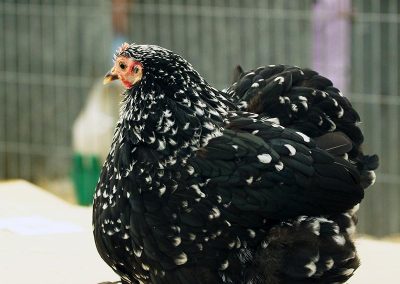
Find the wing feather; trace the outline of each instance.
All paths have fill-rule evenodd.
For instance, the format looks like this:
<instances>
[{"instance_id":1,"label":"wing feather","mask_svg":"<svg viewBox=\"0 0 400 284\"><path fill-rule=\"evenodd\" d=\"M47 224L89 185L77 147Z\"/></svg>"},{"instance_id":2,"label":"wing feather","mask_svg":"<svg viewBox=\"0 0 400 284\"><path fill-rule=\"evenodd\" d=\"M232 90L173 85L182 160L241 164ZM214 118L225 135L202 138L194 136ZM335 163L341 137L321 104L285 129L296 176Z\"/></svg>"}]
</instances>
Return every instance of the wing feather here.
<instances>
[{"instance_id":1,"label":"wing feather","mask_svg":"<svg viewBox=\"0 0 400 284\"><path fill-rule=\"evenodd\" d=\"M339 160L324 150L317 148L315 142L303 134L260 119L235 116L224 131L222 136L211 140L190 162L199 176L208 180L203 189L206 195L218 193L224 202L229 202L244 212L255 212L265 217L277 219L309 214L332 214L346 210L359 203L364 195L359 183L359 173L355 167L343 159ZM255 129L259 130L256 134L252 134Z\"/></svg>"}]
</instances>

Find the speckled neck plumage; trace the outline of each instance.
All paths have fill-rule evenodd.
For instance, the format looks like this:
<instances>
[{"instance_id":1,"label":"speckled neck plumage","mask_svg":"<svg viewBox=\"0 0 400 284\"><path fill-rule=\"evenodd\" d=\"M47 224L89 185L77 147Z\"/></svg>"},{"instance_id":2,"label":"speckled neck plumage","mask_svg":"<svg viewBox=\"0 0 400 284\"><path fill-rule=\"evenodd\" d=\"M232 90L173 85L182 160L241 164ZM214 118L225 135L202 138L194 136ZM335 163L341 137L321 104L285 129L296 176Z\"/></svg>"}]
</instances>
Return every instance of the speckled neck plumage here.
<instances>
[{"instance_id":1,"label":"speckled neck plumage","mask_svg":"<svg viewBox=\"0 0 400 284\"><path fill-rule=\"evenodd\" d=\"M183 167L188 157L193 154L193 152L206 145L211 138L221 135L220 127L232 106L219 91L213 88L193 69L189 63L182 61L181 65L169 71L158 69L151 70L153 76L150 81L145 75L139 84L125 92L120 111L120 118L117 125L111 148L111 152L117 173L122 176L128 176L135 166L142 168L146 166L153 169L173 165L179 162ZM183 68L185 72L175 72Z\"/></svg>"}]
</instances>

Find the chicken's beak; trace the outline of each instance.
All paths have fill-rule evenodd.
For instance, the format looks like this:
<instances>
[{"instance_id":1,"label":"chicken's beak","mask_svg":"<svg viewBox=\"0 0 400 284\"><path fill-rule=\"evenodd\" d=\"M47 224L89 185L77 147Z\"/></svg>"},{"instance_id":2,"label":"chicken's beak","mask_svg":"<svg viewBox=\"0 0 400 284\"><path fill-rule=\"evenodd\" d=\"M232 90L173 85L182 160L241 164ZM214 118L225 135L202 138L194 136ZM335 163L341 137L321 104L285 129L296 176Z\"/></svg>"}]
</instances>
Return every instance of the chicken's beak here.
<instances>
[{"instance_id":1,"label":"chicken's beak","mask_svg":"<svg viewBox=\"0 0 400 284\"><path fill-rule=\"evenodd\" d=\"M114 73L114 68L112 68L105 76L103 80L103 84L105 85L111 82L112 81L119 79L118 75Z\"/></svg>"}]
</instances>

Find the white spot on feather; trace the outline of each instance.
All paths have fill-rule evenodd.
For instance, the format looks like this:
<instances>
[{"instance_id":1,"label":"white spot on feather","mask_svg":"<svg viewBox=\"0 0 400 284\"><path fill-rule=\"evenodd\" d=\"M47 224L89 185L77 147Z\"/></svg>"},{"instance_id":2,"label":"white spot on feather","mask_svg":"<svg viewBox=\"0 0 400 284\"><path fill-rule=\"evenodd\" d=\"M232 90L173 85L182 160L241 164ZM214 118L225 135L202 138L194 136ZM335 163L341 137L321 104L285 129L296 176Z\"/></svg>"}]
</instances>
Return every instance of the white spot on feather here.
<instances>
[{"instance_id":1,"label":"white spot on feather","mask_svg":"<svg viewBox=\"0 0 400 284\"><path fill-rule=\"evenodd\" d=\"M318 220L315 220L311 222L310 221L309 226L312 231L312 233L313 233L318 236L320 235L320 224Z\"/></svg>"},{"instance_id":2,"label":"white spot on feather","mask_svg":"<svg viewBox=\"0 0 400 284\"><path fill-rule=\"evenodd\" d=\"M206 129L213 130L214 130L215 126L215 125L209 122L204 122L203 125Z\"/></svg>"},{"instance_id":3,"label":"white spot on feather","mask_svg":"<svg viewBox=\"0 0 400 284\"><path fill-rule=\"evenodd\" d=\"M153 131L153 136L149 136L149 144L151 144L155 142L156 140L154 132Z\"/></svg>"},{"instance_id":4,"label":"white spot on feather","mask_svg":"<svg viewBox=\"0 0 400 284\"><path fill-rule=\"evenodd\" d=\"M262 121L267 121L272 123L275 124L279 125L280 124L280 120L279 119L275 117L276 118L269 118Z\"/></svg>"},{"instance_id":5,"label":"white spot on feather","mask_svg":"<svg viewBox=\"0 0 400 284\"><path fill-rule=\"evenodd\" d=\"M248 185L252 184L253 180L253 176L251 176L247 179L246 180L246 181Z\"/></svg>"},{"instance_id":6,"label":"white spot on feather","mask_svg":"<svg viewBox=\"0 0 400 284\"><path fill-rule=\"evenodd\" d=\"M278 171L281 171L282 170L284 166L282 162L280 162L275 165L275 169Z\"/></svg>"},{"instance_id":7,"label":"white spot on feather","mask_svg":"<svg viewBox=\"0 0 400 284\"><path fill-rule=\"evenodd\" d=\"M204 198L206 196L200 189L198 185L192 185L191 188L193 188L198 195L200 195L200 197Z\"/></svg>"},{"instance_id":8,"label":"white spot on feather","mask_svg":"<svg viewBox=\"0 0 400 284\"><path fill-rule=\"evenodd\" d=\"M285 80L284 77L280 76L279 76L275 78L274 81L274 82L278 81L278 84L282 85Z\"/></svg>"},{"instance_id":9,"label":"white spot on feather","mask_svg":"<svg viewBox=\"0 0 400 284\"><path fill-rule=\"evenodd\" d=\"M308 106L307 102L303 101L301 103L306 111L307 109L308 111Z\"/></svg>"},{"instance_id":10,"label":"white spot on feather","mask_svg":"<svg viewBox=\"0 0 400 284\"><path fill-rule=\"evenodd\" d=\"M166 117L167 118L172 116L172 112L168 109L166 109L163 113L164 117Z\"/></svg>"},{"instance_id":11,"label":"white spot on feather","mask_svg":"<svg viewBox=\"0 0 400 284\"><path fill-rule=\"evenodd\" d=\"M195 171L193 166L189 165L187 167L187 171L189 175L192 175L194 172Z\"/></svg>"},{"instance_id":12,"label":"white spot on feather","mask_svg":"<svg viewBox=\"0 0 400 284\"><path fill-rule=\"evenodd\" d=\"M159 189L159 195L160 197L164 194L166 190L166 186L165 185L161 185L163 186L159 187L158 191Z\"/></svg>"},{"instance_id":13,"label":"white spot on feather","mask_svg":"<svg viewBox=\"0 0 400 284\"><path fill-rule=\"evenodd\" d=\"M290 153L289 152L289 156L292 156L296 154L296 150L292 145L288 144L284 144L284 146L288 149Z\"/></svg>"},{"instance_id":14,"label":"white spot on feather","mask_svg":"<svg viewBox=\"0 0 400 284\"><path fill-rule=\"evenodd\" d=\"M188 201L187 200L183 200L181 203L181 206L184 208L188 207Z\"/></svg>"},{"instance_id":15,"label":"white spot on feather","mask_svg":"<svg viewBox=\"0 0 400 284\"><path fill-rule=\"evenodd\" d=\"M181 238L179 236L175 236L177 237L172 238L172 244L176 247L180 245L181 243Z\"/></svg>"},{"instance_id":16,"label":"white spot on feather","mask_svg":"<svg viewBox=\"0 0 400 284\"><path fill-rule=\"evenodd\" d=\"M247 229L247 231L249 235L250 238L254 238L256 235L255 231L251 229Z\"/></svg>"},{"instance_id":17,"label":"white spot on feather","mask_svg":"<svg viewBox=\"0 0 400 284\"><path fill-rule=\"evenodd\" d=\"M208 216L208 217L210 220L216 218L220 217L220 211L217 207L213 207L211 210L209 215Z\"/></svg>"},{"instance_id":18,"label":"white spot on feather","mask_svg":"<svg viewBox=\"0 0 400 284\"><path fill-rule=\"evenodd\" d=\"M309 141L310 143L310 138L306 135L300 132L296 131L297 134L302 137L304 141L308 143Z\"/></svg>"},{"instance_id":19,"label":"white spot on feather","mask_svg":"<svg viewBox=\"0 0 400 284\"><path fill-rule=\"evenodd\" d=\"M345 238L341 235L336 235L331 238L340 246L343 246L345 243L346 242Z\"/></svg>"},{"instance_id":20,"label":"white spot on feather","mask_svg":"<svg viewBox=\"0 0 400 284\"><path fill-rule=\"evenodd\" d=\"M176 141L171 138L169 138L168 141L170 145L175 146L177 144Z\"/></svg>"},{"instance_id":21,"label":"white spot on feather","mask_svg":"<svg viewBox=\"0 0 400 284\"><path fill-rule=\"evenodd\" d=\"M204 114L204 110L202 110L202 109L195 106L195 111L198 116L203 116Z\"/></svg>"},{"instance_id":22,"label":"white spot on feather","mask_svg":"<svg viewBox=\"0 0 400 284\"><path fill-rule=\"evenodd\" d=\"M325 263L326 269L329 270L333 267L334 263L333 259L331 258L330 258L326 260Z\"/></svg>"},{"instance_id":23,"label":"white spot on feather","mask_svg":"<svg viewBox=\"0 0 400 284\"><path fill-rule=\"evenodd\" d=\"M340 230L338 225L336 224L332 224L333 230L336 234L339 234ZM333 223L333 221L327 220L331 222L328 223Z\"/></svg>"},{"instance_id":24,"label":"white spot on feather","mask_svg":"<svg viewBox=\"0 0 400 284\"><path fill-rule=\"evenodd\" d=\"M162 151L163 150L166 148L166 144L164 140L158 140L159 145L157 149L158 150Z\"/></svg>"},{"instance_id":25,"label":"white spot on feather","mask_svg":"<svg viewBox=\"0 0 400 284\"><path fill-rule=\"evenodd\" d=\"M219 270L224 270L228 268L229 266L229 262L230 261L226 260L222 263L221 264L219 268Z\"/></svg>"},{"instance_id":26,"label":"white spot on feather","mask_svg":"<svg viewBox=\"0 0 400 284\"><path fill-rule=\"evenodd\" d=\"M344 269L341 271L339 273L345 276L350 276L352 273L353 275L354 269L350 268L348 269Z\"/></svg>"},{"instance_id":27,"label":"white spot on feather","mask_svg":"<svg viewBox=\"0 0 400 284\"><path fill-rule=\"evenodd\" d=\"M143 250L139 248L137 249L134 248L133 250L136 257L139 257L143 254L142 253Z\"/></svg>"},{"instance_id":28,"label":"white spot on feather","mask_svg":"<svg viewBox=\"0 0 400 284\"><path fill-rule=\"evenodd\" d=\"M270 163L272 159L271 155L264 153L266 154L263 154L257 155L258 160L262 163L268 164L269 163Z\"/></svg>"},{"instance_id":29,"label":"white spot on feather","mask_svg":"<svg viewBox=\"0 0 400 284\"><path fill-rule=\"evenodd\" d=\"M246 101L241 101L238 105L238 106L240 109L244 109L247 108L248 105Z\"/></svg>"},{"instance_id":30,"label":"white spot on feather","mask_svg":"<svg viewBox=\"0 0 400 284\"><path fill-rule=\"evenodd\" d=\"M350 215L354 215L359 209L360 208L360 204L358 204L360 203L356 204L353 208L348 211Z\"/></svg>"},{"instance_id":31,"label":"white spot on feather","mask_svg":"<svg viewBox=\"0 0 400 284\"><path fill-rule=\"evenodd\" d=\"M375 183L376 179L376 175L374 171L368 171L368 175L371 181L371 185L373 185Z\"/></svg>"},{"instance_id":32,"label":"white spot on feather","mask_svg":"<svg viewBox=\"0 0 400 284\"><path fill-rule=\"evenodd\" d=\"M337 114L338 119L339 118L343 117L344 113L344 111L342 107L340 107L340 109Z\"/></svg>"},{"instance_id":33,"label":"white spot on feather","mask_svg":"<svg viewBox=\"0 0 400 284\"><path fill-rule=\"evenodd\" d=\"M316 270L316 265L312 260L311 262L305 265L304 267L308 269L307 276L308 277L310 277L315 274Z\"/></svg>"},{"instance_id":34,"label":"white spot on feather","mask_svg":"<svg viewBox=\"0 0 400 284\"><path fill-rule=\"evenodd\" d=\"M182 265L186 263L188 259L187 260L187 255L183 252L177 256L174 260L174 263L177 265Z\"/></svg>"},{"instance_id":35,"label":"white spot on feather","mask_svg":"<svg viewBox=\"0 0 400 284\"><path fill-rule=\"evenodd\" d=\"M152 178L149 174L145 179L146 183L149 184L151 183L152 179Z\"/></svg>"}]
</instances>

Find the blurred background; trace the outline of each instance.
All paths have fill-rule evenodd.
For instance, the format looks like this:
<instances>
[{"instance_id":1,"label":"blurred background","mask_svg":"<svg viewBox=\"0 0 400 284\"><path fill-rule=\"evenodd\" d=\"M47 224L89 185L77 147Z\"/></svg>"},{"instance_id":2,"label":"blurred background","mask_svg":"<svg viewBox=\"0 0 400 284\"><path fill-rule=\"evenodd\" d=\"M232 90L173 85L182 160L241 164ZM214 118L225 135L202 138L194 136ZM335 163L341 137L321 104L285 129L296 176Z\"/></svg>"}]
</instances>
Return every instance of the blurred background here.
<instances>
[{"instance_id":1,"label":"blurred background","mask_svg":"<svg viewBox=\"0 0 400 284\"><path fill-rule=\"evenodd\" d=\"M331 79L350 99L362 117L362 127L366 137L365 152L379 154L381 161L376 185L368 190L360 211L360 232L378 236L392 235L400 232L400 203L399 124L400 108L399 85L400 5L398 0L246 0L159 0L0 0L0 180L25 179L54 193L71 202L83 205L89 204L104 156L108 151L118 110L121 88L117 84L104 88L100 81L111 66L113 52L123 41L161 45L183 55L214 87L223 88L230 85L234 66L240 64L247 70L261 65L281 63L313 68Z\"/></svg>"}]
</instances>

